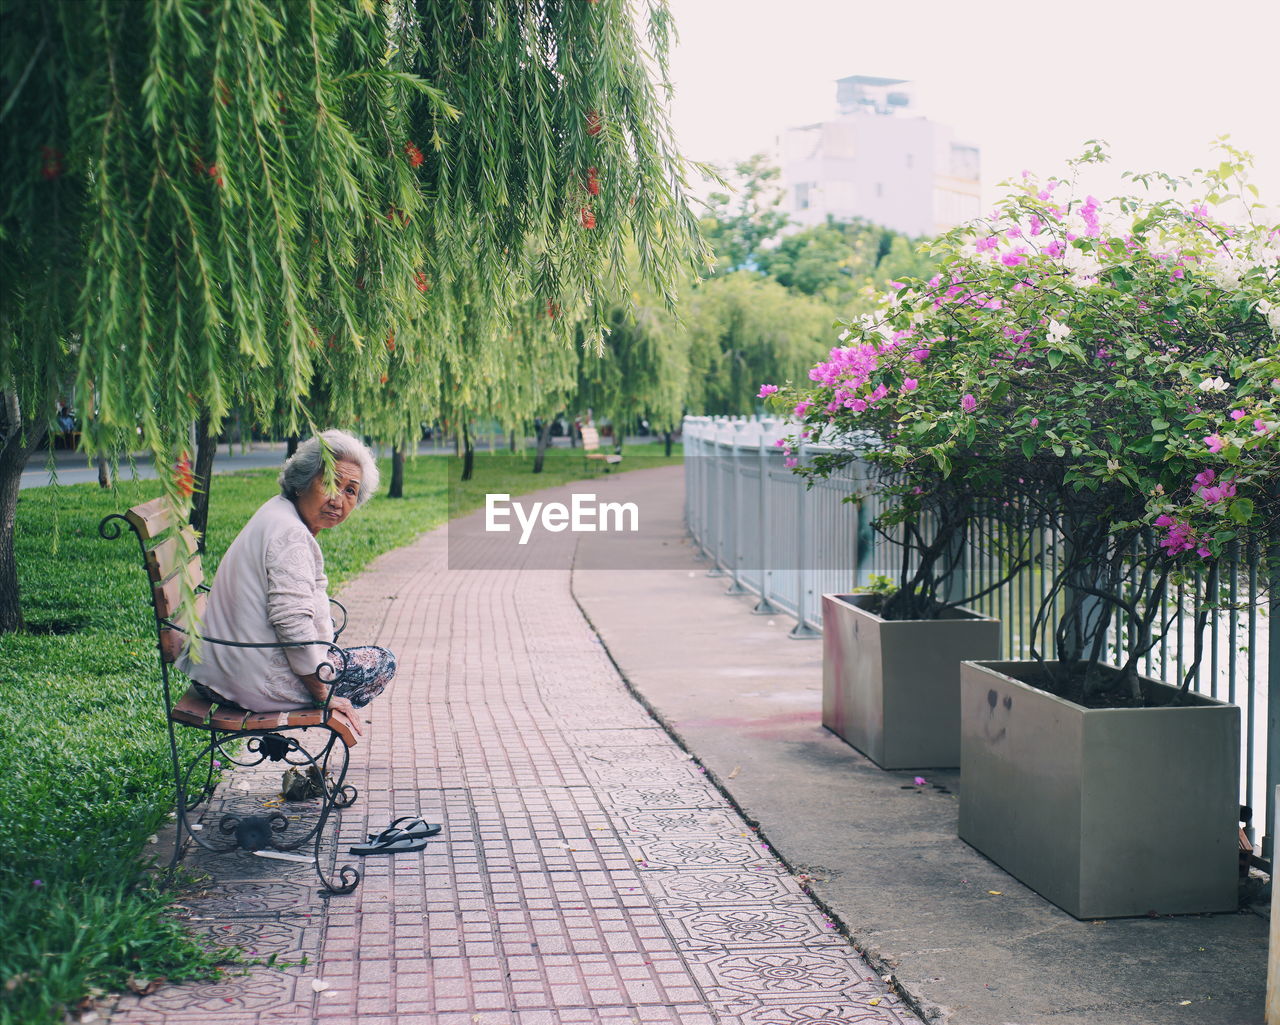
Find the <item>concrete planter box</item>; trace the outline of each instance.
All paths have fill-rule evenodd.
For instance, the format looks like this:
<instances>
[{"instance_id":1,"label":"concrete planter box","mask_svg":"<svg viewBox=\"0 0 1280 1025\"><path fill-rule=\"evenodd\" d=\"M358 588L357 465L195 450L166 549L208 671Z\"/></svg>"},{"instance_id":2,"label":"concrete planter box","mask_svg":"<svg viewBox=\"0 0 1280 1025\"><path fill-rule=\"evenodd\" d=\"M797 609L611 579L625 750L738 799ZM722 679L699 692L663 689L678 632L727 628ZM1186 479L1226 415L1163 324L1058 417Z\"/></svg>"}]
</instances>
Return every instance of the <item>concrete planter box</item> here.
<instances>
[{"instance_id":1,"label":"concrete planter box","mask_svg":"<svg viewBox=\"0 0 1280 1025\"><path fill-rule=\"evenodd\" d=\"M959 673L962 660L998 658L1000 651L1000 622L964 609L951 610L938 620L887 621L865 609L872 595L823 595L824 684L823 689L823 724L884 769L956 767L959 763Z\"/></svg>"},{"instance_id":2,"label":"concrete planter box","mask_svg":"<svg viewBox=\"0 0 1280 1025\"><path fill-rule=\"evenodd\" d=\"M961 770L959 837L1032 889L1079 919L1236 910L1240 708L1195 694L1187 706L1131 709L1088 709L1021 682L1036 677L1035 662L988 662L963 665L961 688ZM1157 683L1153 686L1172 697L1176 689Z\"/></svg>"}]
</instances>

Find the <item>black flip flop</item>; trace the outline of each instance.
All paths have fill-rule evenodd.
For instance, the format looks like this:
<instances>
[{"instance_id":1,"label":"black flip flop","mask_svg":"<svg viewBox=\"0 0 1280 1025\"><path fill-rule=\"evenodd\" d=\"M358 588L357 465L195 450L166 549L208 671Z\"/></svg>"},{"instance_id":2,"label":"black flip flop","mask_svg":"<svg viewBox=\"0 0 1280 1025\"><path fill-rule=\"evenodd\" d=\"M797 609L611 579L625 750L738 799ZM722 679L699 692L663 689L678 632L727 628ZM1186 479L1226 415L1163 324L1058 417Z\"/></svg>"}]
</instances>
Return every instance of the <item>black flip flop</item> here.
<instances>
[{"instance_id":1,"label":"black flip flop","mask_svg":"<svg viewBox=\"0 0 1280 1025\"><path fill-rule=\"evenodd\" d=\"M427 845L427 836L413 836L403 830L396 828L388 828L372 838L368 844L358 844L349 848L349 853L356 855L389 854L418 851Z\"/></svg>"},{"instance_id":2,"label":"black flip flop","mask_svg":"<svg viewBox=\"0 0 1280 1025\"><path fill-rule=\"evenodd\" d=\"M413 838L427 838L439 834L443 827L439 824L428 823L420 817L410 816L403 816L393 821L384 832L391 830L398 830ZM376 841L381 834L369 833L368 838L370 843Z\"/></svg>"}]
</instances>

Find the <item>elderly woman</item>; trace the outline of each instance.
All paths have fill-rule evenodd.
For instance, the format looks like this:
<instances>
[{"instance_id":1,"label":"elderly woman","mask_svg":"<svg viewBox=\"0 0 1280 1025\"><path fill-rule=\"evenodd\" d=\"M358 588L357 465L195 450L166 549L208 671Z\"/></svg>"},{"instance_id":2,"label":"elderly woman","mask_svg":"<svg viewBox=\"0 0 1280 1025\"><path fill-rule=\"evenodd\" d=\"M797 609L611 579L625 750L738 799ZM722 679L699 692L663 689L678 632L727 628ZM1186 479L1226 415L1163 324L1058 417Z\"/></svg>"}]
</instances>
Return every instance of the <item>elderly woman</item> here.
<instances>
[{"instance_id":1,"label":"elderly woman","mask_svg":"<svg viewBox=\"0 0 1280 1025\"><path fill-rule=\"evenodd\" d=\"M220 562L201 629L210 638L292 646L247 648L207 642L200 646L198 662L184 652L177 665L212 699L262 713L320 706L328 699L329 707L347 719L357 734L362 733L356 710L381 693L394 676L396 665L393 653L378 647L345 648L345 661L331 646L334 636L322 551L315 539L321 530L338 526L377 489L379 476L372 454L359 440L344 432L332 429L303 442L278 475L281 493L262 505L239 533ZM321 441L335 460L332 488L326 480ZM326 663L343 672L336 685Z\"/></svg>"}]
</instances>

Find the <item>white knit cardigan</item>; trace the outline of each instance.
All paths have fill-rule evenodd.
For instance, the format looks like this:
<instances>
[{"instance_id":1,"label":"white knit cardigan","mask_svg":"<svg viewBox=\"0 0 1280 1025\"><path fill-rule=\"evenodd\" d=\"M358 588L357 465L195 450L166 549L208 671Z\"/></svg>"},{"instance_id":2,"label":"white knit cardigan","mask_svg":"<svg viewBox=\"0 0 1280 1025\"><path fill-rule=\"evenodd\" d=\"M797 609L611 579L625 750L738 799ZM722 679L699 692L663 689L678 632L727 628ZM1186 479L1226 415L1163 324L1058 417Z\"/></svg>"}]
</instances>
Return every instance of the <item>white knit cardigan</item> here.
<instances>
[{"instance_id":1,"label":"white knit cardigan","mask_svg":"<svg viewBox=\"0 0 1280 1025\"><path fill-rule=\"evenodd\" d=\"M322 551L290 500L276 495L259 508L232 543L218 567L200 632L204 636L244 642L333 641L333 630ZM181 670L228 701L257 712L281 711L311 706L313 700L298 676L314 673L321 662L332 660L325 644L286 648L238 648L204 641L199 647L198 663L185 649L176 664Z\"/></svg>"}]
</instances>

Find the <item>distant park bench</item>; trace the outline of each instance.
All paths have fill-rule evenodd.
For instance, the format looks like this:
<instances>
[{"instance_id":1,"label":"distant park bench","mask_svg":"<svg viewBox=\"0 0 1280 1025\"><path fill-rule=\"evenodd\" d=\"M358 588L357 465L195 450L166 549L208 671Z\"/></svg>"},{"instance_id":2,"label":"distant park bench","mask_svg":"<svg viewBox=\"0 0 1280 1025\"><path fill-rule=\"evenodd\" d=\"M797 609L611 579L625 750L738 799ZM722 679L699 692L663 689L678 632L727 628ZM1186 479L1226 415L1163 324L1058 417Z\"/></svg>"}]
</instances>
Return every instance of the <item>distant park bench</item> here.
<instances>
[{"instance_id":1,"label":"distant park bench","mask_svg":"<svg viewBox=\"0 0 1280 1025\"><path fill-rule=\"evenodd\" d=\"M600 452L600 438L598 430L593 427L585 426L579 429L583 446L585 466L591 467L595 461L602 461L605 465L605 471L609 472L610 467L621 463L623 456L615 452Z\"/></svg>"},{"instance_id":2,"label":"distant park bench","mask_svg":"<svg viewBox=\"0 0 1280 1025\"><path fill-rule=\"evenodd\" d=\"M136 534L149 581L174 779L177 832L170 870L182 856L184 832L203 847L218 854L238 849L294 851L311 843L316 871L328 893L351 893L361 880L359 870L347 864L338 869L336 881L327 876L320 862L322 835L333 810L349 806L357 796L356 788L344 783L355 736L349 724L327 708L257 713L232 705L212 702L191 685L174 701L170 668L184 647L191 625L181 609L184 570L189 585L197 590L193 606L198 617L204 613L207 591L195 533L189 525L176 525L163 499L157 498L120 514L110 514L99 523L99 534L110 541L121 536L124 523ZM214 793L218 758L246 768L269 760L315 769L323 793L317 821L298 838L285 838L290 820L278 811L262 816L223 815L216 829L229 840L221 844L204 839L203 830L193 830L189 816ZM185 760L178 746L176 726L198 730L208 735L195 755ZM318 754L311 754L292 733L320 729L325 744ZM201 643L260 648L288 647L296 645L251 643L202 636ZM335 678L341 674L342 650L331 645L330 653L340 665L332 667ZM336 601L332 602L343 615L334 637L345 627L346 610Z\"/></svg>"}]
</instances>

